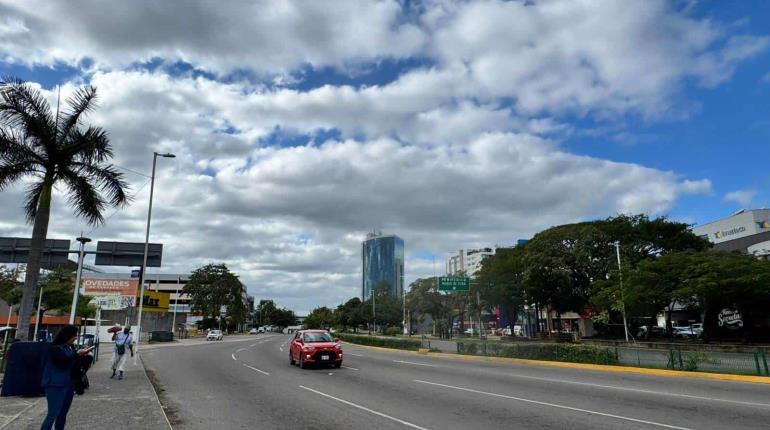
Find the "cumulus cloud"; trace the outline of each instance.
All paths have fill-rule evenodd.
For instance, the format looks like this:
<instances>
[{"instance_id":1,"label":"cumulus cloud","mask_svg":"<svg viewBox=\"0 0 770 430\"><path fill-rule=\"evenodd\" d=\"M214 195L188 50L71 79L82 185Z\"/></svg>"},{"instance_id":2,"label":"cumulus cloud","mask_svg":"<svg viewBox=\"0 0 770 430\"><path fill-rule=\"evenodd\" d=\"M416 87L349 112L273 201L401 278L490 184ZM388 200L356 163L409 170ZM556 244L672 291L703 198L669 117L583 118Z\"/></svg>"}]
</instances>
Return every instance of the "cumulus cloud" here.
<instances>
[{"instance_id":1,"label":"cumulus cloud","mask_svg":"<svg viewBox=\"0 0 770 430\"><path fill-rule=\"evenodd\" d=\"M756 190L737 190L735 191L729 192L724 196L724 200L729 202L733 202L745 207L750 206L753 200L757 193Z\"/></svg>"},{"instance_id":2,"label":"cumulus cloud","mask_svg":"<svg viewBox=\"0 0 770 430\"><path fill-rule=\"evenodd\" d=\"M110 215L107 225L94 230L73 217L62 196L56 193L49 237L75 237L82 231L100 240L142 241L148 194L147 180L153 151L175 152L177 159L159 161L151 240L165 244L164 272L185 271L209 262L227 261L258 297L270 297L303 313L317 305L333 305L360 292L360 241L372 228L404 237L407 250L406 281L434 273L425 255L435 253L439 269L449 249L511 244L549 226L620 213L666 214L683 195L711 192L710 180L572 153L559 144L564 135L588 132L571 119L590 115L600 124L631 113L655 120L687 105L681 91L686 80L713 87L730 78L738 64L766 47L765 37L732 34L715 21L696 18L661 1L632 2L429 2L410 8L397 1L271 2L175 5L146 1L110 6L95 1L77 9L59 2L0 2L0 58L3 62L53 66L63 63L81 70L81 75L61 88L64 97L83 81L98 86L100 107L87 119L108 129L116 150L115 163L125 170L137 197L132 206ZM294 85L308 73L328 66L342 72L377 67L382 59L417 61L380 85ZM29 236L30 227L22 223L22 185L0 193L0 236ZM209 73L179 73L172 69L136 66L151 60L163 63L184 62ZM629 136L620 122L606 128L618 136ZM244 80L222 78L241 71L258 77Z\"/></svg>"}]
</instances>

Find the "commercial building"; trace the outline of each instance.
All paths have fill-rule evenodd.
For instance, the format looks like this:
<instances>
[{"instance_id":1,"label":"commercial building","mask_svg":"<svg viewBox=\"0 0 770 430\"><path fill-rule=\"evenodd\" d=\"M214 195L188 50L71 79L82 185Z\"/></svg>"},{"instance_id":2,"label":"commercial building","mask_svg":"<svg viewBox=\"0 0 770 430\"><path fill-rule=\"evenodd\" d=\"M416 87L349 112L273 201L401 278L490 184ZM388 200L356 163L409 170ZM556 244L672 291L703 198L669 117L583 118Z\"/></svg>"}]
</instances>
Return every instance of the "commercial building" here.
<instances>
[{"instance_id":1,"label":"commercial building","mask_svg":"<svg viewBox=\"0 0 770 430\"><path fill-rule=\"evenodd\" d=\"M461 249L455 254L450 255L447 259L446 264L446 274L452 276L459 274L460 272L464 272L466 276L473 277L481 268L484 260L494 255L494 249L490 248L482 248L478 249Z\"/></svg>"},{"instance_id":2,"label":"commercial building","mask_svg":"<svg viewBox=\"0 0 770 430\"><path fill-rule=\"evenodd\" d=\"M741 210L728 217L693 228L693 233L708 240L714 244L712 249L723 251L738 251L751 254L761 258L770 258L770 209L757 209L753 210Z\"/></svg>"},{"instance_id":3,"label":"commercial building","mask_svg":"<svg viewBox=\"0 0 770 430\"><path fill-rule=\"evenodd\" d=\"M362 244L362 300L371 297L373 289L383 283L387 283L390 294L396 297L402 297L404 285L404 241L396 235L384 235L376 233L370 233Z\"/></svg>"}]
</instances>

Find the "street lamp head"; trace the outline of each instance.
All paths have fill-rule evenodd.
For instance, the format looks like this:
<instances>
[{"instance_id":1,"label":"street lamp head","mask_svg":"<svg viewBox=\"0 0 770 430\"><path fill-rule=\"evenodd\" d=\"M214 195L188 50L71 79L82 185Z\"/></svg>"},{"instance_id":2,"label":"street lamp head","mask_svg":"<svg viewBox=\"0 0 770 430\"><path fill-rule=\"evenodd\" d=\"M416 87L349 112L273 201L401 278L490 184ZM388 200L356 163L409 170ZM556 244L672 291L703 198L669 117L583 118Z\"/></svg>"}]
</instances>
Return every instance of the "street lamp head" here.
<instances>
[{"instance_id":1,"label":"street lamp head","mask_svg":"<svg viewBox=\"0 0 770 430\"><path fill-rule=\"evenodd\" d=\"M162 154L160 153L154 152L155 156L159 156L165 158L174 158L176 157L175 154L169 153Z\"/></svg>"}]
</instances>

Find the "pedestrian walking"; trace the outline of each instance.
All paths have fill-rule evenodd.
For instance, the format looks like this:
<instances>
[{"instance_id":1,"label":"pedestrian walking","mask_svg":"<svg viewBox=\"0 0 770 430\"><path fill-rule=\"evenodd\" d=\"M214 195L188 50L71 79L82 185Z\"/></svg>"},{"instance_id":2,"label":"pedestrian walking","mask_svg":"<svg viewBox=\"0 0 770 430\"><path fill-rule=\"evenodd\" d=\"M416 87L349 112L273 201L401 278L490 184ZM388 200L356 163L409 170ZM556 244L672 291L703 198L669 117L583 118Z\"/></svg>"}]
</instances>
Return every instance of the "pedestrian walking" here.
<instances>
[{"instance_id":1,"label":"pedestrian walking","mask_svg":"<svg viewBox=\"0 0 770 430\"><path fill-rule=\"evenodd\" d=\"M42 423L41 430L51 430L55 424L55 430L61 430L65 428L66 418L74 396L74 387L72 377L79 358L87 356L94 347L80 349L76 351L74 347L78 332L77 326L67 325L60 330L46 354L42 382L46 395L48 410L46 417Z\"/></svg>"},{"instance_id":2,"label":"pedestrian walking","mask_svg":"<svg viewBox=\"0 0 770 430\"><path fill-rule=\"evenodd\" d=\"M118 372L118 379L122 380L124 376L124 367L128 357L127 350L130 350L131 357L134 357L133 343L133 338L131 334L131 326L126 326L122 332L116 333L114 337L115 343L112 358L112 372L111 379L115 377Z\"/></svg>"}]
</instances>

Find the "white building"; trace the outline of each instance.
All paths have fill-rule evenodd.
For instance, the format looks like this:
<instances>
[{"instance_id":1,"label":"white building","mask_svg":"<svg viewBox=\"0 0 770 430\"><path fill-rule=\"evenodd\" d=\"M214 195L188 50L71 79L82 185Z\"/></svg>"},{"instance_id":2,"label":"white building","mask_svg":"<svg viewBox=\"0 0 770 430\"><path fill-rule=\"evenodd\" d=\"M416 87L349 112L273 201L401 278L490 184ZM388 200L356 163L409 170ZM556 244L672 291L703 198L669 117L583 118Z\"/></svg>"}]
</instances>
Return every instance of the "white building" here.
<instances>
[{"instance_id":1,"label":"white building","mask_svg":"<svg viewBox=\"0 0 770 430\"><path fill-rule=\"evenodd\" d=\"M460 271L465 272L466 276L473 276L482 268L482 261L494 255L494 250L491 248L482 248L478 249L461 249L456 253L448 257L446 263L446 275L457 275Z\"/></svg>"},{"instance_id":2,"label":"white building","mask_svg":"<svg viewBox=\"0 0 770 430\"><path fill-rule=\"evenodd\" d=\"M752 254L758 257L766 258L770 257L770 209L757 209L753 210L741 210L730 216L716 221L693 228L693 233L708 240L714 244L714 249L724 251L739 251Z\"/></svg>"}]
</instances>

